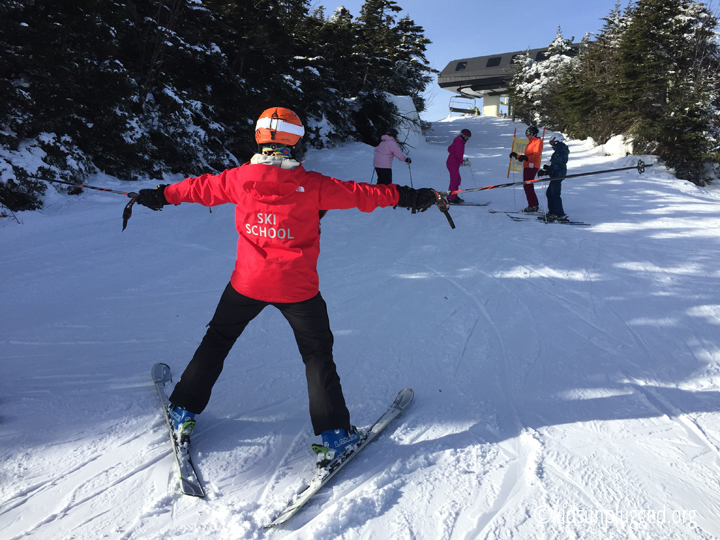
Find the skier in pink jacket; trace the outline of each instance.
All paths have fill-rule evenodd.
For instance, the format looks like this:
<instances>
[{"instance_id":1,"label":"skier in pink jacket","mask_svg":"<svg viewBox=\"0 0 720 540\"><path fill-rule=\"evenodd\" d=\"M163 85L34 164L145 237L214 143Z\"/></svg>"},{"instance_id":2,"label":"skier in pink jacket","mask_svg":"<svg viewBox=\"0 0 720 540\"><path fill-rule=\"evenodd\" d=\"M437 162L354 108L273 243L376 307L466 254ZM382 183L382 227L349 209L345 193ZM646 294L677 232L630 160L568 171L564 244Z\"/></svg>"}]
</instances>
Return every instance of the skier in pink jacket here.
<instances>
[{"instance_id":1,"label":"skier in pink jacket","mask_svg":"<svg viewBox=\"0 0 720 540\"><path fill-rule=\"evenodd\" d=\"M465 145L467 141L471 136L471 132L467 129L463 129L458 137L456 137L448 148L449 155L447 159L446 164L450 174L450 179L449 190L454 191L458 190L461 183L461 177L458 168L466 163L463 157ZM465 201L456 195L458 194L450 194L447 199L451 204L459 204Z\"/></svg>"},{"instance_id":2,"label":"skier in pink jacket","mask_svg":"<svg viewBox=\"0 0 720 540\"><path fill-rule=\"evenodd\" d=\"M393 158L396 158L409 164L411 163L411 159L403 154L396 141L398 134L397 129L391 128L381 138L381 143L374 149L374 156L373 165L377 173L378 181L376 183L386 185L392 184L392 169L391 169Z\"/></svg>"}]
</instances>

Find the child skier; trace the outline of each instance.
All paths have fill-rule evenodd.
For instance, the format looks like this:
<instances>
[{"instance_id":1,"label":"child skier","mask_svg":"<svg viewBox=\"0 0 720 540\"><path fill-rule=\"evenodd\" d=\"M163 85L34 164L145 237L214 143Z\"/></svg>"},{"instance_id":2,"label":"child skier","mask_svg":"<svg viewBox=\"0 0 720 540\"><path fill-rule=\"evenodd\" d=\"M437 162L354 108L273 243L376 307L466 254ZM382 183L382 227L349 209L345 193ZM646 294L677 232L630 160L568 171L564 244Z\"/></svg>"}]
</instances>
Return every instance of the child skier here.
<instances>
[{"instance_id":1,"label":"child skier","mask_svg":"<svg viewBox=\"0 0 720 540\"><path fill-rule=\"evenodd\" d=\"M567 163L569 155L569 150L567 146L564 142L564 138L562 134L556 134L550 139L549 143L553 149L553 153L549 164L544 166L538 173L539 177L548 175L551 178L558 178L566 176L567 172ZM562 180L551 180L546 191L546 195L548 203L548 212L546 216L546 221L569 221L568 217L564 212L561 197L561 186Z\"/></svg>"},{"instance_id":2,"label":"child skier","mask_svg":"<svg viewBox=\"0 0 720 540\"><path fill-rule=\"evenodd\" d=\"M454 191L458 190L461 183L461 177L459 171L460 166L469 165L469 160L463 158L465 145L467 141L471 136L471 132L467 129L463 129L458 137L456 137L448 148L449 155L446 161L446 165L450 175L449 191ZM452 192L447 198L448 202L452 204L459 204L465 201Z\"/></svg>"},{"instance_id":3,"label":"child skier","mask_svg":"<svg viewBox=\"0 0 720 540\"><path fill-rule=\"evenodd\" d=\"M319 254L319 220L327 210L356 208L369 213L377 207L399 206L423 211L436 202L436 191L426 188L415 190L404 186L368 184L344 181L306 170L293 156L293 150L304 134L302 122L294 112L286 108L274 107L263 112L257 122L255 134L258 150L250 162L217 175L206 174L177 183L140 191L136 202L157 211L167 204L194 202L209 206L231 203L236 205L235 218L239 238L235 268L202 341L170 396L170 413L178 443L187 443L195 425L194 417L205 409L229 351L250 321L269 304L279 309L292 327L306 369L310 415L315 435L321 435L323 446L312 445L321 464L360 441L360 433L351 425L332 351L333 341L326 305L319 291L316 265Z\"/></svg>"},{"instance_id":4,"label":"child skier","mask_svg":"<svg viewBox=\"0 0 720 540\"><path fill-rule=\"evenodd\" d=\"M398 131L391 127L381 138L381 142L374 150L374 156L373 165L377 174L377 183L384 185L392 184L392 163L394 157L409 164L411 163L411 159L403 154L397 143Z\"/></svg>"},{"instance_id":5,"label":"child skier","mask_svg":"<svg viewBox=\"0 0 720 540\"><path fill-rule=\"evenodd\" d=\"M537 136L539 132L538 128L534 126L529 126L525 132L525 134L529 140L524 153L519 155L515 152L510 153L510 158L515 158L523 163L523 181L526 182L534 179L539 169L540 165L543 144L542 140ZM533 183L525 183L523 186L526 196L528 205L522 212L539 212L539 203L535 193Z\"/></svg>"}]
</instances>

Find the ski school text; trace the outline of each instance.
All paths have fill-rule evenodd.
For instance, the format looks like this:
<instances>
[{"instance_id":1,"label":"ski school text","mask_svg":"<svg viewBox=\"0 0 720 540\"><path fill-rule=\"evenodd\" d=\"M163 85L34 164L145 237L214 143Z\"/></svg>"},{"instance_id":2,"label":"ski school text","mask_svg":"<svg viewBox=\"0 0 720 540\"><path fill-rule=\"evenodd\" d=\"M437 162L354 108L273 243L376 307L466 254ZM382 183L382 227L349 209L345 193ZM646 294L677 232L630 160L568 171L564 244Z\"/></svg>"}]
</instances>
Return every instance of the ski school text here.
<instances>
[{"instance_id":1,"label":"ski school text","mask_svg":"<svg viewBox=\"0 0 720 540\"><path fill-rule=\"evenodd\" d=\"M257 224L252 225L246 222L245 226L247 234L262 237L284 239L290 240L295 238L291 234L290 229L276 228L277 222L277 216L272 214L257 213Z\"/></svg>"}]
</instances>

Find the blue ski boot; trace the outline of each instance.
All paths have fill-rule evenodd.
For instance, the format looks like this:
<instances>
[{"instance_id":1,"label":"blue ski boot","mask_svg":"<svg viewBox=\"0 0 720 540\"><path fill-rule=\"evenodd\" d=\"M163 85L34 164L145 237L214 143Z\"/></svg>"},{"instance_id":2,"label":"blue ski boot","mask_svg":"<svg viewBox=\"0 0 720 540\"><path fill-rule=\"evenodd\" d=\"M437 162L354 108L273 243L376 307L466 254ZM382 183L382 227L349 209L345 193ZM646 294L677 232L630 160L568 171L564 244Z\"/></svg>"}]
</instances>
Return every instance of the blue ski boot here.
<instances>
[{"instance_id":1,"label":"blue ski boot","mask_svg":"<svg viewBox=\"0 0 720 540\"><path fill-rule=\"evenodd\" d=\"M196 424L195 419L194 421L195 414L180 407L171 404L169 408L169 414L173 428L175 438L178 444L182 444L189 443L192 432Z\"/></svg>"},{"instance_id":2,"label":"blue ski boot","mask_svg":"<svg viewBox=\"0 0 720 540\"><path fill-rule=\"evenodd\" d=\"M322 445L313 444L311 449L316 453L317 467L323 467L337 457L347 451L355 449L357 444L361 441L363 434L357 430L356 426L351 426L350 430L342 429L328 430L321 432Z\"/></svg>"}]
</instances>

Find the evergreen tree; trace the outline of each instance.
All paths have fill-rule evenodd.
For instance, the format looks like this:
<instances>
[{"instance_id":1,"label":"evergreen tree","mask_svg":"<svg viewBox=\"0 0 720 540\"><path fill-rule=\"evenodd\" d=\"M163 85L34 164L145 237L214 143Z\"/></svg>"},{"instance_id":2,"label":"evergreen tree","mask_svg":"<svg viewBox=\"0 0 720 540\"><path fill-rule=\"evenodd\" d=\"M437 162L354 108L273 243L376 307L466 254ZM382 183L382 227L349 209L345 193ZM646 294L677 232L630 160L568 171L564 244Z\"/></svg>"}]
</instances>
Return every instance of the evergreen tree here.
<instances>
[{"instance_id":1,"label":"evergreen tree","mask_svg":"<svg viewBox=\"0 0 720 540\"><path fill-rule=\"evenodd\" d=\"M394 64L393 75L388 84L388 91L395 95L408 95L412 97L416 109L419 113L425 110L425 102L422 94L432 79L430 74L438 71L431 68L425 54L427 47L431 42L424 35L424 29L416 24L410 17L404 17L397 23L395 41L391 58Z\"/></svg>"},{"instance_id":2,"label":"evergreen tree","mask_svg":"<svg viewBox=\"0 0 720 540\"><path fill-rule=\"evenodd\" d=\"M150 0L143 2L98 2L94 0L17 0L0 3L0 202L13 210L38 208L45 183L32 180L32 176L82 183L92 172L101 171L122 179L159 178L174 173L192 175L239 165L254 149L254 122L263 109L276 104L293 108L306 120L307 143L320 147L355 137L375 145L380 133L395 122L396 111L384 92L410 94L422 111L422 94L431 72L424 55L427 42L420 27L407 17L395 22L401 8L392 0L368 0L357 22L341 7L327 20L321 7L309 14L309 0ZM38 159L32 167L13 158L16 152L32 152Z\"/></svg>"},{"instance_id":3,"label":"evergreen tree","mask_svg":"<svg viewBox=\"0 0 720 540\"><path fill-rule=\"evenodd\" d=\"M299 109L305 112L306 135L304 139L305 144L317 147L331 146L339 142L347 140L355 135L348 99L354 95L352 81L356 74L353 68L353 54L355 27L352 21L352 16L344 7L339 7L331 17L325 18L324 10L320 7L315 10L310 17L305 19L300 38L302 54L295 57L296 75L299 80L302 90L297 96L300 100Z\"/></svg>"},{"instance_id":4,"label":"evergreen tree","mask_svg":"<svg viewBox=\"0 0 720 540\"><path fill-rule=\"evenodd\" d=\"M714 124L718 119L712 108L712 97L718 86L720 67L716 37L717 21L704 5L690 0L639 0L632 12L631 20L621 38L618 49L618 98L625 106L618 119L628 135L633 138L635 151L659 154L682 177L702 184L708 179L704 162L713 157L712 138Z\"/></svg>"},{"instance_id":5,"label":"evergreen tree","mask_svg":"<svg viewBox=\"0 0 720 540\"><path fill-rule=\"evenodd\" d=\"M28 172L16 163L2 162L2 178L14 178L0 186L0 201L13 210L36 208L40 204L36 195L45 191L45 185L30 178L31 174L81 180L96 169L81 148L86 145L94 147L101 154L111 153L116 147L120 152L124 143L119 132L126 127L123 119L116 114L116 105L130 96L131 85L122 66L112 59L117 43L112 25L121 9L116 5L87 0L44 2L39 0L4 4L0 25L2 48L11 54L3 54L0 68L5 106L0 123L3 127L0 141L7 149L32 148L36 155L43 154L43 165Z\"/></svg>"},{"instance_id":6,"label":"evergreen tree","mask_svg":"<svg viewBox=\"0 0 720 540\"><path fill-rule=\"evenodd\" d=\"M720 55L716 38L717 20L704 4L690 0L639 0L621 12L619 3L608 17L596 41L583 40L578 57L560 63L536 62L523 55L516 61L518 68L511 84L515 113L527 123L538 122L578 138L591 137L600 143L621 134L632 140L635 152L657 154L683 178L702 184L710 180L713 166L717 172L720 159L720 114L717 97L720 86ZM557 42L561 56L563 44L559 33ZM551 49L548 55L558 57Z\"/></svg>"},{"instance_id":7,"label":"evergreen tree","mask_svg":"<svg viewBox=\"0 0 720 540\"><path fill-rule=\"evenodd\" d=\"M387 128L399 124L398 109L384 98L384 92L399 95L408 95L412 97L418 112L423 112L425 105L421 94L431 79L429 74L435 72L429 65L425 56L425 50L430 41L424 37L422 27L416 25L410 17L404 17L396 24L396 15L403 9L393 0L365 0L358 22L357 43L355 53L362 80L355 104L355 124L362 141L375 145Z\"/></svg>"},{"instance_id":8,"label":"evergreen tree","mask_svg":"<svg viewBox=\"0 0 720 540\"><path fill-rule=\"evenodd\" d=\"M572 39L563 39L562 30L558 28L557 38L549 45L543 61L536 61L527 55L519 55L515 60L516 69L509 85L509 92L513 106L513 114L527 124L541 124L554 128L557 121L558 105L554 97L561 85L562 78L573 68L576 52L572 45Z\"/></svg>"},{"instance_id":9,"label":"evergreen tree","mask_svg":"<svg viewBox=\"0 0 720 540\"><path fill-rule=\"evenodd\" d=\"M395 44L394 36L395 14L402 10L394 0L366 0L361 9L359 20L358 42L355 48L355 53L360 61L362 84L361 88L385 90L388 82L392 76L392 50Z\"/></svg>"},{"instance_id":10,"label":"evergreen tree","mask_svg":"<svg viewBox=\"0 0 720 540\"><path fill-rule=\"evenodd\" d=\"M620 39L629 21L629 6L625 12L621 11L619 2L608 17L604 18L605 24L594 41L590 41L589 35L583 39L579 52L577 62L573 63L572 68L563 74L555 93L558 129L577 138L591 137L597 141L604 142L622 129L618 124L618 112L623 105L614 94L617 82L617 61L616 57Z\"/></svg>"}]
</instances>

